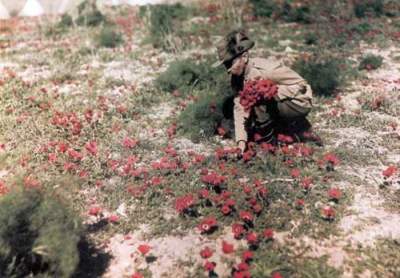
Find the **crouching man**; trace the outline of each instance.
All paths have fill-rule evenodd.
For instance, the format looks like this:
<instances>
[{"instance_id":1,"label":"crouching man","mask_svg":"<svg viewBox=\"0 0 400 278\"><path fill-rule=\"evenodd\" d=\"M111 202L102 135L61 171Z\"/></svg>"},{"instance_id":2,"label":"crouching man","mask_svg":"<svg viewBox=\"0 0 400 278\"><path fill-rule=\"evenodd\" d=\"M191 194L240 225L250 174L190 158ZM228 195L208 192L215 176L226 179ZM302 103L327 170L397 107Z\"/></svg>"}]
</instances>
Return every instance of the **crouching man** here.
<instances>
[{"instance_id":1,"label":"crouching man","mask_svg":"<svg viewBox=\"0 0 400 278\"><path fill-rule=\"evenodd\" d=\"M243 151L247 148L247 143L251 141L276 142L276 135L282 133L290 135L297 141L313 141L319 145L322 145L321 139L311 132L311 126L307 120L306 117L313 107L312 100L312 90L309 84L297 73L291 69L283 65L278 61L272 57L267 59L261 58L251 58L248 51L254 46L254 42L250 40L243 30L237 30L230 33L218 43L217 49L219 60L214 66L224 65L227 70L231 75L231 85L235 94L234 103L234 115L235 137L236 142L239 148ZM240 99L239 92L242 91L246 82L259 79L272 80L278 87L277 93L272 99L264 101L247 110L240 104Z\"/></svg>"}]
</instances>

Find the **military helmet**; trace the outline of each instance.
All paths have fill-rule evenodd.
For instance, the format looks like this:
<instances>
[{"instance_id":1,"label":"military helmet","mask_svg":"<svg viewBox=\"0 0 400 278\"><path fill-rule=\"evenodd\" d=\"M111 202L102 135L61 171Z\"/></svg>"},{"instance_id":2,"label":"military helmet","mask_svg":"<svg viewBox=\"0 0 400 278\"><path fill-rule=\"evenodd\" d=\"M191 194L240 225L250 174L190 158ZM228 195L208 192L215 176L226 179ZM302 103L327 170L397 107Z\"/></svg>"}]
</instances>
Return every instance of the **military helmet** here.
<instances>
[{"instance_id":1,"label":"military helmet","mask_svg":"<svg viewBox=\"0 0 400 278\"><path fill-rule=\"evenodd\" d=\"M217 47L217 52L219 60L213 64L213 67L216 67L228 62L230 62L234 59L253 47L255 43L249 39L246 33L243 29L239 29L231 32L224 38L218 42Z\"/></svg>"}]
</instances>

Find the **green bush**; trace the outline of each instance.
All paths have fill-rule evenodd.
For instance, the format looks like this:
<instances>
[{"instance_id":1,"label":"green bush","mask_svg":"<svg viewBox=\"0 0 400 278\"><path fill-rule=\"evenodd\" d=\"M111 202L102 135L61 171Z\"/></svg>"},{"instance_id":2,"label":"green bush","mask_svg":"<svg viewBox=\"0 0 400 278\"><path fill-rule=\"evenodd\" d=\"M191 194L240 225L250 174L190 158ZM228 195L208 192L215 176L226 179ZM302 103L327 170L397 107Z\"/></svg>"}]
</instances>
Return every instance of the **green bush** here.
<instances>
[{"instance_id":1,"label":"green bush","mask_svg":"<svg viewBox=\"0 0 400 278\"><path fill-rule=\"evenodd\" d=\"M198 71L199 75L196 84L192 84L188 87L184 84L184 88L189 88L194 85L199 95L198 100L188 106L181 114L179 118L179 125L183 134L187 135L194 141L198 141L202 139L207 139L214 135L218 127L223 123L225 130L229 133L229 122L227 118L231 118L232 116L233 103L228 100L232 100L233 93L231 87L229 79L224 69L220 68L217 69L211 68L209 63L205 62L196 66L196 70L203 69L203 71Z\"/></svg>"},{"instance_id":2,"label":"green bush","mask_svg":"<svg viewBox=\"0 0 400 278\"><path fill-rule=\"evenodd\" d=\"M179 117L179 125L183 133L191 138L192 141L197 142L203 139L208 139L214 135L217 129L221 124L224 118L223 109L224 103L229 97L229 95L222 92L208 92L204 91L197 101L191 104L183 111Z\"/></svg>"},{"instance_id":3,"label":"green bush","mask_svg":"<svg viewBox=\"0 0 400 278\"><path fill-rule=\"evenodd\" d=\"M104 27L100 32L100 33L97 38L99 46L104 47L110 48L114 48L122 44L123 42L122 34L117 32L111 27Z\"/></svg>"},{"instance_id":4,"label":"green bush","mask_svg":"<svg viewBox=\"0 0 400 278\"><path fill-rule=\"evenodd\" d=\"M272 14L276 11L278 7L274 1L270 0L250 0L250 2L253 6L253 12L255 16L260 17L271 17Z\"/></svg>"},{"instance_id":5,"label":"green bush","mask_svg":"<svg viewBox=\"0 0 400 278\"><path fill-rule=\"evenodd\" d=\"M58 200L53 197L47 196L37 191L21 191L19 192L12 192L0 198L0 277L29 277L33 276L44 277L69 277L75 272L79 262L78 242L80 241L82 233L80 222L77 217Z\"/></svg>"},{"instance_id":6,"label":"green bush","mask_svg":"<svg viewBox=\"0 0 400 278\"><path fill-rule=\"evenodd\" d=\"M288 22L292 22L305 23L307 24L312 22L312 19L313 15L311 14L311 10L309 6L305 5L298 6L294 6L291 2L292 1L285 1L282 6L281 10L280 15L281 18Z\"/></svg>"},{"instance_id":7,"label":"green bush","mask_svg":"<svg viewBox=\"0 0 400 278\"><path fill-rule=\"evenodd\" d=\"M184 94L186 94L195 88L201 90L210 87L215 87L221 76L226 72L221 68L214 69L210 66L210 62L195 63L192 59L187 59L183 60L177 61L171 63L166 71L160 74L155 82L156 87L163 91L170 92L177 90Z\"/></svg>"},{"instance_id":8,"label":"green bush","mask_svg":"<svg viewBox=\"0 0 400 278\"><path fill-rule=\"evenodd\" d=\"M80 26L97 26L101 24L102 23L106 23L107 21L105 16L98 9L95 1L85 0L87 1L82 2L78 7L78 16L76 20L76 24Z\"/></svg>"},{"instance_id":9,"label":"green bush","mask_svg":"<svg viewBox=\"0 0 400 278\"><path fill-rule=\"evenodd\" d=\"M60 28L68 28L72 26L73 25L73 21L72 17L68 14L63 14L57 26Z\"/></svg>"},{"instance_id":10,"label":"green bush","mask_svg":"<svg viewBox=\"0 0 400 278\"><path fill-rule=\"evenodd\" d=\"M308 60L301 59L296 61L293 67L310 85L316 95L325 96L331 96L339 85L341 77L340 75L341 71L339 66L339 62L335 59L327 58L323 59L315 57Z\"/></svg>"},{"instance_id":11,"label":"green bush","mask_svg":"<svg viewBox=\"0 0 400 278\"><path fill-rule=\"evenodd\" d=\"M379 68L382 64L383 60L383 57L378 55L377 55L370 54L362 58L361 62L360 60L359 68L360 70L364 70L365 69L370 70Z\"/></svg>"},{"instance_id":12,"label":"green bush","mask_svg":"<svg viewBox=\"0 0 400 278\"><path fill-rule=\"evenodd\" d=\"M318 41L318 35L316 33L312 32L313 33L309 32L311 33L306 33L304 37L304 43L308 45L313 45L317 43Z\"/></svg>"},{"instance_id":13,"label":"green bush","mask_svg":"<svg viewBox=\"0 0 400 278\"><path fill-rule=\"evenodd\" d=\"M139 13L143 18L146 13L150 13L149 25L150 39L152 44L156 47L160 47L169 48L168 41L166 38L167 35L171 34L180 29L178 23L183 20L187 18L189 13L189 9L179 3L173 5L163 4L151 5L141 9Z\"/></svg>"},{"instance_id":14,"label":"green bush","mask_svg":"<svg viewBox=\"0 0 400 278\"><path fill-rule=\"evenodd\" d=\"M368 15L379 16L383 15L384 11L384 1L382 0L358 0L354 5L354 13L357 17L362 18L368 16Z\"/></svg>"}]
</instances>

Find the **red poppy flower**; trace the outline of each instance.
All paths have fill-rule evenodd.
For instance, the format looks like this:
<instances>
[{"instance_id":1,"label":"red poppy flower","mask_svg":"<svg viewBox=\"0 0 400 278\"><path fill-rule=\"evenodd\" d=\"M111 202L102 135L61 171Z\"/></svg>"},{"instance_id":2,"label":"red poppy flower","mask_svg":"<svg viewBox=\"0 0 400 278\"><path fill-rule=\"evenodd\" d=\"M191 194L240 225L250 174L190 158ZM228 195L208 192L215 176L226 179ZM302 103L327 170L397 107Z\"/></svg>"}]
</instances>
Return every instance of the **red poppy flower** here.
<instances>
[{"instance_id":1,"label":"red poppy flower","mask_svg":"<svg viewBox=\"0 0 400 278\"><path fill-rule=\"evenodd\" d=\"M236 201L232 199L228 199L225 201L225 205L230 207L234 207L236 203Z\"/></svg>"},{"instance_id":2,"label":"red poppy flower","mask_svg":"<svg viewBox=\"0 0 400 278\"><path fill-rule=\"evenodd\" d=\"M232 225L232 231L235 239L240 239L243 235L245 231L244 227L241 224L235 223L233 224Z\"/></svg>"},{"instance_id":3,"label":"red poppy flower","mask_svg":"<svg viewBox=\"0 0 400 278\"><path fill-rule=\"evenodd\" d=\"M304 177L301 182L301 185L304 190L309 190L311 187L312 183L312 179L309 177Z\"/></svg>"},{"instance_id":4,"label":"red poppy flower","mask_svg":"<svg viewBox=\"0 0 400 278\"><path fill-rule=\"evenodd\" d=\"M102 208L99 206L92 206L89 210L89 215L96 216L100 215L102 211Z\"/></svg>"},{"instance_id":5,"label":"red poppy flower","mask_svg":"<svg viewBox=\"0 0 400 278\"><path fill-rule=\"evenodd\" d=\"M266 228L263 233L264 237L268 240L270 240L274 238L274 233L273 229L269 228Z\"/></svg>"},{"instance_id":6,"label":"red poppy flower","mask_svg":"<svg viewBox=\"0 0 400 278\"><path fill-rule=\"evenodd\" d=\"M295 201L295 205L296 209L301 210L304 206L305 202L304 199L298 199Z\"/></svg>"},{"instance_id":7,"label":"red poppy flower","mask_svg":"<svg viewBox=\"0 0 400 278\"><path fill-rule=\"evenodd\" d=\"M183 213L188 209L196 203L192 194L188 194L177 198L175 201L175 208L178 213Z\"/></svg>"},{"instance_id":8,"label":"red poppy flower","mask_svg":"<svg viewBox=\"0 0 400 278\"><path fill-rule=\"evenodd\" d=\"M232 211L230 207L226 205L224 205L223 207L222 205L221 212L225 215L229 215L231 212Z\"/></svg>"},{"instance_id":9,"label":"red poppy flower","mask_svg":"<svg viewBox=\"0 0 400 278\"><path fill-rule=\"evenodd\" d=\"M131 138L130 137L126 137L124 138L122 143L125 148L130 148L130 149L135 147L135 145L136 147L139 141Z\"/></svg>"},{"instance_id":10,"label":"red poppy flower","mask_svg":"<svg viewBox=\"0 0 400 278\"><path fill-rule=\"evenodd\" d=\"M256 233L254 232L250 232L246 235L246 239L249 245L256 245L258 242L258 237Z\"/></svg>"},{"instance_id":11,"label":"red poppy flower","mask_svg":"<svg viewBox=\"0 0 400 278\"><path fill-rule=\"evenodd\" d=\"M137 272L133 274L132 274L131 278L143 278L145 277L141 274Z\"/></svg>"},{"instance_id":12,"label":"red poppy flower","mask_svg":"<svg viewBox=\"0 0 400 278\"><path fill-rule=\"evenodd\" d=\"M119 222L119 216L114 214L112 216L111 214L108 218L108 221L111 223L115 223Z\"/></svg>"},{"instance_id":13,"label":"red poppy flower","mask_svg":"<svg viewBox=\"0 0 400 278\"><path fill-rule=\"evenodd\" d=\"M300 173L300 169L296 168L291 170L291 174L292 178L297 178L299 177L301 172Z\"/></svg>"},{"instance_id":14,"label":"red poppy flower","mask_svg":"<svg viewBox=\"0 0 400 278\"><path fill-rule=\"evenodd\" d=\"M234 248L233 244L231 244L225 241L222 241L222 249L223 253L228 254L232 253L234 252Z\"/></svg>"},{"instance_id":15,"label":"red poppy flower","mask_svg":"<svg viewBox=\"0 0 400 278\"><path fill-rule=\"evenodd\" d=\"M200 223L199 222L198 229L199 229L201 233L207 233L211 231L215 228L217 227L218 223L214 216L212 216L204 218Z\"/></svg>"},{"instance_id":16,"label":"red poppy flower","mask_svg":"<svg viewBox=\"0 0 400 278\"><path fill-rule=\"evenodd\" d=\"M272 278L283 278L283 276L278 272L274 272L271 277Z\"/></svg>"},{"instance_id":17,"label":"red poppy flower","mask_svg":"<svg viewBox=\"0 0 400 278\"><path fill-rule=\"evenodd\" d=\"M252 260L254 255L253 252L252 252L248 250L247 250L243 252L242 255L242 260L246 262Z\"/></svg>"},{"instance_id":18,"label":"red poppy flower","mask_svg":"<svg viewBox=\"0 0 400 278\"><path fill-rule=\"evenodd\" d=\"M97 143L94 141L89 141L91 142L87 142L85 145L86 150L92 155L95 156L97 155Z\"/></svg>"},{"instance_id":19,"label":"red poppy flower","mask_svg":"<svg viewBox=\"0 0 400 278\"><path fill-rule=\"evenodd\" d=\"M392 165L388 167L382 172L382 174L385 178L389 178L394 175L397 171L397 167Z\"/></svg>"},{"instance_id":20,"label":"red poppy flower","mask_svg":"<svg viewBox=\"0 0 400 278\"><path fill-rule=\"evenodd\" d=\"M217 130L218 134L222 137L226 135L226 132L224 128L222 127L218 127Z\"/></svg>"},{"instance_id":21,"label":"red poppy flower","mask_svg":"<svg viewBox=\"0 0 400 278\"><path fill-rule=\"evenodd\" d=\"M69 149L68 152L69 157L75 160L79 161L83 159L83 155L82 154L78 152L73 149Z\"/></svg>"},{"instance_id":22,"label":"red poppy flower","mask_svg":"<svg viewBox=\"0 0 400 278\"><path fill-rule=\"evenodd\" d=\"M203 259L207 259L211 257L213 254L213 250L208 247L205 247L204 249L200 251L200 254Z\"/></svg>"},{"instance_id":23,"label":"red poppy flower","mask_svg":"<svg viewBox=\"0 0 400 278\"><path fill-rule=\"evenodd\" d=\"M140 253L145 256L151 249L151 247L150 246L146 244L141 244L143 245L139 245L138 248L137 248Z\"/></svg>"},{"instance_id":24,"label":"red poppy flower","mask_svg":"<svg viewBox=\"0 0 400 278\"><path fill-rule=\"evenodd\" d=\"M233 278L251 278L251 273L248 271L236 271L235 273L234 271Z\"/></svg>"},{"instance_id":25,"label":"red poppy flower","mask_svg":"<svg viewBox=\"0 0 400 278\"><path fill-rule=\"evenodd\" d=\"M237 270L241 272L243 271L247 271L251 268L250 267L246 262L242 262L238 264L236 268L237 268Z\"/></svg>"},{"instance_id":26,"label":"red poppy flower","mask_svg":"<svg viewBox=\"0 0 400 278\"><path fill-rule=\"evenodd\" d=\"M336 214L334 209L333 208L329 206L325 206L322 210L322 217L328 220L331 220L335 218L335 214Z\"/></svg>"},{"instance_id":27,"label":"red poppy flower","mask_svg":"<svg viewBox=\"0 0 400 278\"><path fill-rule=\"evenodd\" d=\"M204 267L206 271L210 272L214 271L215 267L216 267L216 263L214 262L212 262L206 261L204 265Z\"/></svg>"},{"instance_id":28,"label":"red poppy flower","mask_svg":"<svg viewBox=\"0 0 400 278\"><path fill-rule=\"evenodd\" d=\"M278 134L277 139L278 141L283 143L290 144L294 142L293 138L290 136L282 134Z\"/></svg>"},{"instance_id":29,"label":"red poppy flower","mask_svg":"<svg viewBox=\"0 0 400 278\"><path fill-rule=\"evenodd\" d=\"M201 178L202 182L215 186L218 186L222 184L226 181L226 177L218 174L214 172L211 172L211 173L204 175Z\"/></svg>"},{"instance_id":30,"label":"red poppy flower","mask_svg":"<svg viewBox=\"0 0 400 278\"><path fill-rule=\"evenodd\" d=\"M201 191L200 189L198 193L199 197L199 198L204 199L208 199L210 195L209 191L206 189L201 189Z\"/></svg>"},{"instance_id":31,"label":"red poppy flower","mask_svg":"<svg viewBox=\"0 0 400 278\"><path fill-rule=\"evenodd\" d=\"M241 211L239 214L240 217L243 221L248 222L252 222L253 220L253 216L250 212L246 211Z\"/></svg>"},{"instance_id":32,"label":"red poppy flower","mask_svg":"<svg viewBox=\"0 0 400 278\"><path fill-rule=\"evenodd\" d=\"M341 198L342 192L341 193L340 189L336 188L332 188L328 190L328 194L329 198L337 201L338 200Z\"/></svg>"},{"instance_id":33,"label":"red poppy flower","mask_svg":"<svg viewBox=\"0 0 400 278\"><path fill-rule=\"evenodd\" d=\"M252 207L252 208L254 212L254 213L258 214L261 213L262 209L262 207L258 202L256 205L255 203Z\"/></svg>"}]
</instances>

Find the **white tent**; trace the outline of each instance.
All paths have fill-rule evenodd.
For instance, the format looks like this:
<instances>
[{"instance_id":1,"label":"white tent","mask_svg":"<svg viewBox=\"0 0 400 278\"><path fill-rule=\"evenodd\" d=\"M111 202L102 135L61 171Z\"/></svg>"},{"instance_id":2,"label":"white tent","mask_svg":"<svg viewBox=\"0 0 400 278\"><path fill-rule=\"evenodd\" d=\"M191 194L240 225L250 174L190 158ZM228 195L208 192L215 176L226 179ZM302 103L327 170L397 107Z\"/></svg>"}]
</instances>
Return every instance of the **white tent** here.
<instances>
[{"instance_id":1,"label":"white tent","mask_svg":"<svg viewBox=\"0 0 400 278\"><path fill-rule=\"evenodd\" d=\"M45 11L44 10L41 5L37 0L28 0L25 5L21 12L18 14L21 16L26 16L30 17L43 15Z\"/></svg>"},{"instance_id":2,"label":"white tent","mask_svg":"<svg viewBox=\"0 0 400 278\"><path fill-rule=\"evenodd\" d=\"M0 19L8 19L10 16L8 11L4 5L2 4L1 0L0 1Z\"/></svg>"},{"instance_id":3,"label":"white tent","mask_svg":"<svg viewBox=\"0 0 400 278\"><path fill-rule=\"evenodd\" d=\"M26 0L1 0L6 9L11 16L17 16L24 6L26 2Z\"/></svg>"},{"instance_id":4,"label":"white tent","mask_svg":"<svg viewBox=\"0 0 400 278\"><path fill-rule=\"evenodd\" d=\"M57 0L38 0L41 5L43 9L46 14L57 14L61 3L61 1Z\"/></svg>"}]
</instances>

